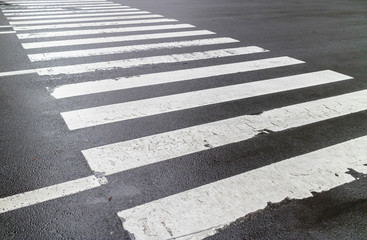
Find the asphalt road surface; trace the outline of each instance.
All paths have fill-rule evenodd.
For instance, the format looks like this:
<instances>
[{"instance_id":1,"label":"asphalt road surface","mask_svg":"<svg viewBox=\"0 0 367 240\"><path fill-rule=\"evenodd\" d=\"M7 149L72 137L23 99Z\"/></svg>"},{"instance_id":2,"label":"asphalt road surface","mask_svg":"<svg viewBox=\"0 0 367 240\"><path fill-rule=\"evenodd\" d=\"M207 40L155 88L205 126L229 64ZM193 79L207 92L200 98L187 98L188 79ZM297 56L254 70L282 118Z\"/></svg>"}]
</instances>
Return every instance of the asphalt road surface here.
<instances>
[{"instance_id":1,"label":"asphalt road surface","mask_svg":"<svg viewBox=\"0 0 367 240\"><path fill-rule=\"evenodd\" d=\"M292 239L367 239L367 2L363 0L312 0L306 1L284 0L125 0L106 1L102 0L2 0L0 6L0 239Z\"/></svg>"}]
</instances>

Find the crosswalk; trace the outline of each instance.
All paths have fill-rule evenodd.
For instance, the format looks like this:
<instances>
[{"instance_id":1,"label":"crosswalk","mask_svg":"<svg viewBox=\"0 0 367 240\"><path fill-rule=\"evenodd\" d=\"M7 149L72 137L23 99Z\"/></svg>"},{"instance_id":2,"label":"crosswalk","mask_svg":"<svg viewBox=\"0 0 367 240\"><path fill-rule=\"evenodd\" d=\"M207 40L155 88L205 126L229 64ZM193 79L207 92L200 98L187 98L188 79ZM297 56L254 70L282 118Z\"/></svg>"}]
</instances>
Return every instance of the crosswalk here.
<instances>
[{"instance_id":1,"label":"crosswalk","mask_svg":"<svg viewBox=\"0 0 367 240\"><path fill-rule=\"evenodd\" d=\"M81 107L59 113L70 131L77 131L161 115L175 113L259 97L268 97L274 94L296 91L300 94L309 87L327 86L341 82L352 81L353 77L327 69L264 79L259 76L255 81L246 81L246 73L257 73L271 69L283 69L306 64L303 60L285 56L269 56L271 50L256 46L248 46L233 38L218 35L214 32L155 13L105 0L35 0L8 1L1 8L35 68L1 73L0 78L20 74L36 73L41 78L85 76L100 72L113 73L120 77L114 78L91 79L79 82L70 82L53 87L49 94L58 101L80 97L91 98L96 94L103 94L107 97L111 92L179 83L193 84L203 79L210 80L217 77L230 78L240 78L241 82L222 85L203 89L91 107ZM355 180L345 172L349 167L367 174L367 137L363 136L323 148L204 185L130 208L115 210L125 229L137 239L200 239L213 234L220 228L250 213L264 208L268 202L278 202L288 197L299 199L310 197L312 191L324 191ZM186 127L85 149L81 152L93 172L92 176L0 199L0 214L99 187L108 184L109 176L201 152L217 150L234 143L250 141L263 133L267 134L295 129L367 110L367 89L284 106L254 114L248 114ZM123 75L126 69L140 69L145 73L134 76ZM163 71L150 71L156 66L165 66Z\"/></svg>"}]
</instances>

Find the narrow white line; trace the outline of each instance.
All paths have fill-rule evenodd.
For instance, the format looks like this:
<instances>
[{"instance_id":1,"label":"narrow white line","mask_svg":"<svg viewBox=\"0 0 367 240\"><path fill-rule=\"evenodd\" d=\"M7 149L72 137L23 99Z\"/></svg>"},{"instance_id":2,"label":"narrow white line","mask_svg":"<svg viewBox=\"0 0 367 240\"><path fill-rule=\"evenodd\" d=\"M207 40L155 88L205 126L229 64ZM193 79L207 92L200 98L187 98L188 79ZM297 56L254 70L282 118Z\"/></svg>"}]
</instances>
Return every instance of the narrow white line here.
<instances>
[{"instance_id":1,"label":"narrow white line","mask_svg":"<svg viewBox=\"0 0 367 240\"><path fill-rule=\"evenodd\" d=\"M123 227L137 239L202 239L215 233L217 229L222 227L252 212L265 208L268 202L278 203L286 198L295 199L301 199L313 196L312 191L319 192L326 191L355 180L351 175L347 174L348 168L358 169L361 173L367 173L367 167L363 166L367 159L367 137L361 137L352 140L288 159L209 184L129 209L119 212L118 216L122 219Z\"/></svg>"},{"instance_id":2,"label":"narrow white line","mask_svg":"<svg viewBox=\"0 0 367 240\"><path fill-rule=\"evenodd\" d=\"M179 54L168 55L148 57L144 58L137 58L120 60L104 62L100 62L84 64L64 66L37 69L37 73L40 75L49 75L72 74L77 74L89 72L109 70L129 68L142 66L147 65L153 65L167 63L174 63L201 60L224 57L237 56L250 54L257 53L267 52L269 51L255 46L250 46L248 47L230 48L226 49L206 51L202 52L198 52Z\"/></svg>"},{"instance_id":3,"label":"narrow white line","mask_svg":"<svg viewBox=\"0 0 367 240\"><path fill-rule=\"evenodd\" d=\"M5 31L1 32L0 30L0 34L12 34L17 32L15 31Z\"/></svg>"},{"instance_id":4,"label":"narrow white line","mask_svg":"<svg viewBox=\"0 0 367 240\"><path fill-rule=\"evenodd\" d=\"M287 91L324 84L351 79L350 77L330 71L325 71L291 76L254 82L233 85L185 93L134 101L72 111L60 113L71 131L72 130L132 119L172 112L221 103L243 99L275 93Z\"/></svg>"},{"instance_id":5,"label":"narrow white line","mask_svg":"<svg viewBox=\"0 0 367 240\"><path fill-rule=\"evenodd\" d=\"M58 18L71 18L75 17L92 16L99 16L115 14L121 12L133 11L137 11L140 9L134 8L122 8L120 9L96 10L87 10L65 11L53 12L31 13L23 14L25 13L13 14L14 13L10 14L11 13L4 14L8 19L9 20L27 20L37 19ZM7 17L10 16L11 15L26 15L28 16L15 17ZM91 13L95 13L96 14L91 14ZM38 16L33 16L36 15Z\"/></svg>"},{"instance_id":6,"label":"narrow white line","mask_svg":"<svg viewBox=\"0 0 367 240\"><path fill-rule=\"evenodd\" d=\"M46 5L50 6L55 5L71 5L69 4L76 5L93 4L97 5L99 4L103 4L107 2L94 2L86 1L84 2L80 2L64 3L49 3L45 4L33 3L20 3L16 5L19 6L42 6Z\"/></svg>"},{"instance_id":7,"label":"narrow white line","mask_svg":"<svg viewBox=\"0 0 367 240\"><path fill-rule=\"evenodd\" d=\"M27 70L23 70L15 71L4 72L0 72L0 77L12 76L23 75L28 74L37 73L37 70L35 69L31 69Z\"/></svg>"},{"instance_id":8,"label":"narrow white line","mask_svg":"<svg viewBox=\"0 0 367 240\"><path fill-rule=\"evenodd\" d=\"M188 24L171 24L167 25L163 25L145 26L133 27L113 28L109 28L89 30L79 30L69 31L49 32L37 33L17 34L19 39L47 38L69 36L89 35L98 34L115 33L136 32L143 31L164 30L173 29L194 28L195 26ZM64 46L81 45L95 43L115 42L120 41L127 41L136 40L151 39L147 37L144 38L145 35L140 35L111 37L92 38L69 40L50 41L42 42L38 42L24 43L22 44L25 49L38 48L50 47L57 46ZM170 33L162 33L160 38L162 38L163 34L167 34L167 36L170 36ZM145 36L151 36L154 34L148 34ZM157 34L153 35L156 36Z\"/></svg>"},{"instance_id":9,"label":"narrow white line","mask_svg":"<svg viewBox=\"0 0 367 240\"><path fill-rule=\"evenodd\" d=\"M6 6L0 7L0 9L12 10L16 10L21 9L19 10L26 9L40 9L59 8L68 8L73 7L77 8L82 7L91 7L96 6L96 4L95 4L75 5L71 4L66 6L64 5L54 5L48 6L50 5L36 6L21 7L19 6ZM105 4L97 4L98 7L99 6L118 6L121 4L113 4L107 3Z\"/></svg>"},{"instance_id":10,"label":"narrow white line","mask_svg":"<svg viewBox=\"0 0 367 240\"><path fill-rule=\"evenodd\" d=\"M271 68L300 64L304 62L288 57L276 57L278 58L263 59L259 60L235 63L219 65L197 68L166 72L156 73L143 75L127 78L128 77L123 77L115 79L110 79L72 84L63 85L56 88L51 95L57 99L79 96L98 93L120 90L153 85L169 83L192 80L203 78L240 73Z\"/></svg>"},{"instance_id":11,"label":"narrow white line","mask_svg":"<svg viewBox=\"0 0 367 240\"><path fill-rule=\"evenodd\" d=\"M102 2L104 3L109 1L103 0L89 0L87 1L8 1L5 3L18 4L37 4L42 3L40 4L49 3L64 3L62 4L69 3L73 3L88 2L99 3L97 2Z\"/></svg>"},{"instance_id":12,"label":"narrow white line","mask_svg":"<svg viewBox=\"0 0 367 240\"><path fill-rule=\"evenodd\" d=\"M190 154L230 144L247 140L253 138L265 129L269 131L283 131L292 128L300 127L305 125L338 117L365 110L367 109L367 90L357 92L289 106L271 110L264 112L259 115L246 115L238 117L163 133L84 150L82 152L93 171L103 172L108 175L151 164L160 162Z\"/></svg>"},{"instance_id":13,"label":"narrow white line","mask_svg":"<svg viewBox=\"0 0 367 240\"><path fill-rule=\"evenodd\" d=\"M82 13L101 12L115 12L121 10L119 9L124 9L131 8L128 6L115 6L114 9L110 9L104 10L105 9L100 9L82 10L84 9L80 8L77 10L67 10L64 8L50 8L45 11L45 10L40 9L36 9L24 10L20 12L8 12L3 15L8 16L21 16L26 17L24 16L44 15L53 15L49 17L52 18L53 16L54 15L68 13Z\"/></svg>"},{"instance_id":14,"label":"narrow white line","mask_svg":"<svg viewBox=\"0 0 367 240\"><path fill-rule=\"evenodd\" d=\"M103 17L83 18L62 19L48 20L44 20L26 21L8 22L12 25L15 26L33 24L45 24L56 23L77 22L83 22L96 21L117 20L135 19L152 18L160 18L164 16L160 15L150 14L146 14L144 15L139 15L125 16L127 15L121 16Z\"/></svg>"},{"instance_id":15,"label":"narrow white line","mask_svg":"<svg viewBox=\"0 0 367 240\"><path fill-rule=\"evenodd\" d=\"M135 45L118 47L101 48L69 51L57 52L53 52L37 54L29 54L28 57L32 62L53 60L69 58L76 58L83 57L104 55L125 53L130 52L147 51L152 50L169 49L189 47L210 45L225 44L238 42L240 41L230 38L214 38L210 39L206 39L192 40L173 42L167 42L148 44Z\"/></svg>"},{"instance_id":16,"label":"narrow white line","mask_svg":"<svg viewBox=\"0 0 367 240\"><path fill-rule=\"evenodd\" d=\"M66 10L62 8L50 8L48 9L41 9L43 10L38 9L34 9L18 10L2 10L3 13L9 13L24 12L34 12L43 11L41 12L48 11L57 11Z\"/></svg>"},{"instance_id":17,"label":"narrow white line","mask_svg":"<svg viewBox=\"0 0 367 240\"><path fill-rule=\"evenodd\" d=\"M52 29L71 28L91 27L98 26L128 25L141 24L162 23L171 22L176 22L179 20L173 19L162 18L158 19L136 20L110 21L112 22L99 22L83 23L67 24L47 25L29 26L13 27L13 29L17 31L28 30Z\"/></svg>"},{"instance_id":18,"label":"narrow white line","mask_svg":"<svg viewBox=\"0 0 367 240\"><path fill-rule=\"evenodd\" d=\"M1 25L0 28L12 28L12 26L10 25Z\"/></svg>"},{"instance_id":19,"label":"narrow white line","mask_svg":"<svg viewBox=\"0 0 367 240\"><path fill-rule=\"evenodd\" d=\"M74 194L80 192L95 188L101 186L101 184L95 176L90 176L88 177L82 178L75 180L43 188L11 196L0 199L0 214L3 213L21 208L26 207L44 202Z\"/></svg>"}]
</instances>

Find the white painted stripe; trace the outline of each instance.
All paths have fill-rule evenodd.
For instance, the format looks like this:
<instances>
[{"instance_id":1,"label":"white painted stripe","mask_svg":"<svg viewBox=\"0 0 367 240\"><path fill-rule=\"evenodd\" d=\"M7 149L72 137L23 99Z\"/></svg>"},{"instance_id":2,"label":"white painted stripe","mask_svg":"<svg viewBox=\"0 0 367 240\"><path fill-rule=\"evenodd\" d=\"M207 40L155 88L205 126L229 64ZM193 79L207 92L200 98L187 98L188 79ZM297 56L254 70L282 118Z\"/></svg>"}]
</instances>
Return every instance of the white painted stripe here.
<instances>
[{"instance_id":1,"label":"white painted stripe","mask_svg":"<svg viewBox=\"0 0 367 240\"><path fill-rule=\"evenodd\" d=\"M62 8L50 8L48 9L41 9L43 10L37 9L33 9L17 10L2 10L3 13L9 13L24 12L31 12L46 11L51 11L66 10Z\"/></svg>"},{"instance_id":2,"label":"white painted stripe","mask_svg":"<svg viewBox=\"0 0 367 240\"><path fill-rule=\"evenodd\" d=\"M25 18L28 16L34 17L34 15L43 15L40 17L45 18L52 18L55 16L53 15L72 13L70 14L79 13L90 13L109 12L117 12L121 10L122 9L126 9L130 7L124 6L120 6L118 7L113 7L116 9L100 10L68 10L60 8L63 11L52 11L49 9L45 10L41 9L34 10L36 9L30 10L33 12L29 12L23 13L25 12L15 13L6 13L5 16L8 16L8 20L9 18L10 20L14 18L16 17L10 17L9 16L21 16ZM69 17L73 17L73 15L64 15ZM44 15L48 15L46 16L44 16ZM125 11L127 10L122 10Z\"/></svg>"},{"instance_id":3,"label":"white painted stripe","mask_svg":"<svg viewBox=\"0 0 367 240\"><path fill-rule=\"evenodd\" d=\"M31 69L27 70L23 70L15 71L4 72L0 72L0 77L14 76L21 75L36 73L37 73L37 70L35 69Z\"/></svg>"},{"instance_id":4,"label":"white painted stripe","mask_svg":"<svg viewBox=\"0 0 367 240\"><path fill-rule=\"evenodd\" d=\"M67 31L51 32L35 33L17 34L19 39L46 38L56 37L71 36L102 34L111 33L140 32L141 31L166 30L173 29L194 28L195 26L188 24L170 24L168 25L163 25L145 26L133 27L113 28L109 28L89 30L81 30ZM125 36L108 37L92 38L88 38L69 40L50 41L25 43L22 44L25 49L37 48L66 46L81 45L95 43L117 42L122 41L142 40L149 39L153 39L149 37L160 36L156 38L164 38L165 34L169 37L175 34L180 35L180 33L175 32L173 33L165 33L153 34Z\"/></svg>"},{"instance_id":5,"label":"white painted stripe","mask_svg":"<svg viewBox=\"0 0 367 240\"><path fill-rule=\"evenodd\" d=\"M319 100L284 107L264 112L258 115L246 115L210 123L149 136L84 150L82 152L93 171L106 173L108 175L151 164L160 162L190 154L230 144L247 140L253 138L265 129L269 131L282 131L338 117L365 110L367 109L367 90L357 92Z\"/></svg>"},{"instance_id":6,"label":"white painted stripe","mask_svg":"<svg viewBox=\"0 0 367 240\"><path fill-rule=\"evenodd\" d=\"M100 9L108 9L119 8L117 7L112 6L110 7L82 7L79 9L85 10Z\"/></svg>"},{"instance_id":7,"label":"white painted stripe","mask_svg":"<svg viewBox=\"0 0 367 240\"><path fill-rule=\"evenodd\" d=\"M259 60L235 63L219 65L197 68L166 72L155 73L131 77L123 77L115 79L111 79L63 85L56 88L51 95L57 99L79 96L85 95L133 88L161 84L192 80L203 78L246 72L265 69L286 66L304 63L301 61L287 57L276 57L278 58L263 59Z\"/></svg>"},{"instance_id":8,"label":"white painted stripe","mask_svg":"<svg viewBox=\"0 0 367 240\"><path fill-rule=\"evenodd\" d=\"M361 173L367 174L367 167L362 165L367 161L367 136L355 139L269 165L177 194L129 209L119 212L118 215L122 221L124 229L137 239L202 239L216 233L215 229L220 228L250 213L265 208L268 202L277 203L287 198L294 199L300 199L312 197L311 191L319 192L326 191L355 180L351 175L347 174L348 168L358 169Z\"/></svg>"},{"instance_id":9,"label":"white painted stripe","mask_svg":"<svg viewBox=\"0 0 367 240\"><path fill-rule=\"evenodd\" d=\"M0 214L21 208L30 206L63 197L91 189L102 186L98 179L94 176L90 176L88 177L82 178L67 182L27 192L7 197L0 199Z\"/></svg>"},{"instance_id":10,"label":"white painted stripe","mask_svg":"<svg viewBox=\"0 0 367 240\"><path fill-rule=\"evenodd\" d=\"M28 30L52 29L68 28L72 28L91 27L98 26L127 25L142 24L161 23L172 22L176 22L179 20L173 19L162 18L158 19L136 20L124 20L120 21L102 22L81 23L71 24L65 24L49 25L27 26L13 27L13 29L17 31Z\"/></svg>"},{"instance_id":11,"label":"white painted stripe","mask_svg":"<svg viewBox=\"0 0 367 240\"><path fill-rule=\"evenodd\" d=\"M121 12L133 11L137 11L140 9L134 8L123 8L119 9L99 10L87 10L65 11L53 12L33 13L26 13L28 14L22 13L16 14L10 13L4 14L8 19L9 20L27 20L37 19L58 18L70 18L88 16L101 16L115 14ZM9 16L13 15L22 15L21 17L7 17ZM95 14L90 14L93 13ZM28 16L23 16L26 15ZM36 15L38 16L33 16Z\"/></svg>"},{"instance_id":12,"label":"white painted stripe","mask_svg":"<svg viewBox=\"0 0 367 240\"><path fill-rule=\"evenodd\" d=\"M12 28L12 26L10 25L1 25L0 28Z\"/></svg>"},{"instance_id":13,"label":"white painted stripe","mask_svg":"<svg viewBox=\"0 0 367 240\"><path fill-rule=\"evenodd\" d=\"M50 5L36 6L30 6L21 8L20 6L4 6L0 7L0 9L4 9L8 10L15 9L13 10L21 9L19 10L26 9L44 9L55 8L62 7L60 8L71 7L77 7L75 8L82 7L87 7L91 6L92 7L97 5L93 4L77 5L76 5L71 4L66 6L64 5L54 5L48 6ZM121 4L119 4L105 3L107 4L99 4L96 6L117 6Z\"/></svg>"},{"instance_id":14,"label":"white painted stripe","mask_svg":"<svg viewBox=\"0 0 367 240\"><path fill-rule=\"evenodd\" d=\"M84 2L80 2L64 3L49 3L45 4L37 3L20 3L16 5L19 6L42 6L46 5L50 6L55 5L71 5L69 4L76 5L93 4L97 5L99 4L103 4L107 2L94 2L86 1Z\"/></svg>"},{"instance_id":15,"label":"white painted stripe","mask_svg":"<svg viewBox=\"0 0 367 240\"><path fill-rule=\"evenodd\" d=\"M143 15L139 15L125 16L127 15L122 16L102 17L82 18L63 19L47 20L42 20L26 21L22 21L8 22L12 25L15 26L33 24L45 24L56 23L77 22L83 22L96 21L117 20L135 19L152 18L159 18L163 17L162 15L150 14L147 14Z\"/></svg>"},{"instance_id":16,"label":"white painted stripe","mask_svg":"<svg viewBox=\"0 0 367 240\"><path fill-rule=\"evenodd\" d=\"M114 47L104 48L90 49L69 51L57 52L53 52L37 54L29 54L28 57L32 62L53 60L69 58L74 58L103 55L116 54L131 52L145 51L154 50L169 49L189 47L211 45L222 44L239 42L240 41L230 38L213 38L211 39L206 39L192 40L173 42L167 42L148 44L134 45L128 46Z\"/></svg>"},{"instance_id":17,"label":"white painted stripe","mask_svg":"<svg viewBox=\"0 0 367 240\"><path fill-rule=\"evenodd\" d=\"M89 72L110 70L137 67L147 65L153 65L167 63L173 63L193 61L201 60L224 57L237 56L256 53L266 52L269 51L255 46L250 46L248 47L230 48L226 49L206 51L202 52L198 52L179 54L168 55L148 57L144 58L137 58L120 60L104 62L100 62L84 64L65 66L46 68L37 69L37 73L40 75L49 75L72 74L77 74Z\"/></svg>"},{"instance_id":18,"label":"white painted stripe","mask_svg":"<svg viewBox=\"0 0 367 240\"><path fill-rule=\"evenodd\" d=\"M12 34L17 32L15 31L3 31L1 32L0 30L0 34Z\"/></svg>"},{"instance_id":19,"label":"white painted stripe","mask_svg":"<svg viewBox=\"0 0 367 240\"><path fill-rule=\"evenodd\" d=\"M134 101L72 111L61 113L70 130L72 130L99 125L149 116L200 107L243 99L275 93L287 91L345 80L351 78L347 76L330 71L323 71L279 78L215 88L185 93Z\"/></svg>"},{"instance_id":20,"label":"white painted stripe","mask_svg":"<svg viewBox=\"0 0 367 240\"><path fill-rule=\"evenodd\" d=\"M29 4L29 3L33 4L37 4L42 3L42 4L47 3L74 3L87 2L91 2L96 3L101 2L105 3L109 1L103 0L89 0L87 1L8 1L5 3L18 4Z\"/></svg>"}]
</instances>

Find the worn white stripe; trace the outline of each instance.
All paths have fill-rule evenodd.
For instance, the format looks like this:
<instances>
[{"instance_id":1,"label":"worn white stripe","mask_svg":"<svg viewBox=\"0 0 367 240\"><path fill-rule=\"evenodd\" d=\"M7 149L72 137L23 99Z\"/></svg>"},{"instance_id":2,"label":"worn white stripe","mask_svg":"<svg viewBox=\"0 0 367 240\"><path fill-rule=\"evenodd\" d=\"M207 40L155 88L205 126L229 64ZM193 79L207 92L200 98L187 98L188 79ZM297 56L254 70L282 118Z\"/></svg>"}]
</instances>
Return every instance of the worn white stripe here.
<instances>
[{"instance_id":1,"label":"worn white stripe","mask_svg":"<svg viewBox=\"0 0 367 240\"><path fill-rule=\"evenodd\" d=\"M84 1L80 0L78 1L8 1L5 3L20 4L29 4L29 3L33 4L37 4L42 3L42 4L47 3L74 3L87 2L91 2L96 3L101 2L105 3L109 1L103 0L90 0Z\"/></svg>"},{"instance_id":2,"label":"worn white stripe","mask_svg":"<svg viewBox=\"0 0 367 240\"><path fill-rule=\"evenodd\" d=\"M67 182L27 192L7 197L0 199L0 214L3 213L21 208L26 207L44 202L74 194L80 192L95 188L101 186L101 184L98 179L94 176L90 176L88 177L82 178Z\"/></svg>"},{"instance_id":3,"label":"worn white stripe","mask_svg":"<svg viewBox=\"0 0 367 240\"><path fill-rule=\"evenodd\" d=\"M166 42L150 44L146 44L126 46L116 47L102 48L81 50L67 51L59 52L55 52L36 54L29 54L28 57L32 62L53 60L69 58L74 58L103 55L116 54L131 52L144 51L165 49L169 49L189 47L198 46L213 45L231 43L239 42L240 41L230 38L213 38L211 39L206 39L192 40L173 42Z\"/></svg>"},{"instance_id":4,"label":"worn white stripe","mask_svg":"<svg viewBox=\"0 0 367 240\"><path fill-rule=\"evenodd\" d=\"M16 31L0 31L0 34L11 34L16 33Z\"/></svg>"},{"instance_id":5,"label":"worn white stripe","mask_svg":"<svg viewBox=\"0 0 367 240\"><path fill-rule=\"evenodd\" d=\"M12 26L10 25L1 25L0 28L12 28Z\"/></svg>"},{"instance_id":6,"label":"worn white stripe","mask_svg":"<svg viewBox=\"0 0 367 240\"><path fill-rule=\"evenodd\" d=\"M281 92L335 82L350 79L350 77L330 71L323 71L266 80L227 86L185 93L134 101L84 109L61 113L70 130L72 130L99 125L149 116L177 111L221 103Z\"/></svg>"},{"instance_id":7,"label":"worn white stripe","mask_svg":"<svg viewBox=\"0 0 367 240\"><path fill-rule=\"evenodd\" d=\"M30 20L34 19L61 18L70 18L87 16L102 16L107 15L116 14L120 12L136 11L140 9L134 8L122 8L120 9L98 10L88 10L64 11L54 12L32 13L20 13L17 15L26 15L28 16L14 17L7 17L9 21L10 20ZM7 16L14 15L16 14L12 14L8 13L3 15ZM38 16L33 16L36 15Z\"/></svg>"},{"instance_id":8,"label":"worn white stripe","mask_svg":"<svg viewBox=\"0 0 367 240\"><path fill-rule=\"evenodd\" d=\"M35 69L31 69L27 70L22 70L14 71L4 72L0 72L0 77L14 76L21 75L36 73L37 73L37 70Z\"/></svg>"},{"instance_id":9,"label":"worn white stripe","mask_svg":"<svg viewBox=\"0 0 367 240\"><path fill-rule=\"evenodd\" d=\"M122 16L102 17L82 18L63 19L47 20L22 21L10 22L9 23L14 26L33 24L45 24L56 23L77 22L83 22L96 21L117 20L135 19L152 18L159 18L163 17L162 15L152 14L145 14L143 15L139 15L125 16L127 15Z\"/></svg>"},{"instance_id":10,"label":"worn white stripe","mask_svg":"<svg viewBox=\"0 0 367 240\"><path fill-rule=\"evenodd\" d=\"M92 170L98 172L103 172L108 175L151 164L218 147L250 139L256 136L265 129L268 131L281 131L342 116L353 113L366 110L367 108L367 90L357 92L319 100L284 107L264 112L258 115L245 115L238 117L163 133L98 147L82 151Z\"/></svg>"},{"instance_id":11,"label":"worn white stripe","mask_svg":"<svg viewBox=\"0 0 367 240\"><path fill-rule=\"evenodd\" d=\"M313 196L311 192L323 192L355 180L351 175L347 174L348 168L356 169L360 172L366 174L367 167L362 165L367 162L367 136L362 137L288 159L228 178L145 204L119 212L117 216L121 218L124 228L137 239L202 239L215 233L215 229L220 228L252 212L265 208L268 202L278 203L286 198L295 199L301 199Z\"/></svg>"},{"instance_id":12,"label":"worn white stripe","mask_svg":"<svg viewBox=\"0 0 367 240\"><path fill-rule=\"evenodd\" d=\"M75 74L98 71L120 69L136 67L147 65L153 65L167 63L174 63L190 61L202 60L223 57L236 56L249 54L256 53L267 52L267 50L254 46L250 46L248 47L232 48L217 50L179 54L168 55L148 57L144 58L137 58L120 60L104 62L100 62L84 64L65 66L46 68L37 69L37 73L40 75L50 75L71 74Z\"/></svg>"},{"instance_id":13,"label":"worn white stripe","mask_svg":"<svg viewBox=\"0 0 367 240\"><path fill-rule=\"evenodd\" d=\"M85 23L67 24L47 25L27 26L13 27L13 29L17 31L28 30L52 29L68 28L72 28L91 27L98 26L127 25L141 24L162 23L171 22L175 22L179 21L175 19L159 18L161 19L133 20L112 21L110 22L97 22Z\"/></svg>"},{"instance_id":14,"label":"worn white stripe","mask_svg":"<svg viewBox=\"0 0 367 240\"><path fill-rule=\"evenodd\" d=\"M189 28L194 28L195 26L188 24L170 24L168 25L163 25L145 26L133 27L113 28L109 28L89 30L82 30L51 32L36 33L18 34L17 35L19 39L46 38L68 36L90 35L97 34L116 33L135 32L144 31L165 30ZM172 38L172 34L176 34L181 35L176 32L174 33L158 33L161 35L155 34L144 34L127 36L107 37L91 38L87 38L68 40L51 41L39 42L23 43L22 45L25 49L38 48L53 47L66 46L81 45L95 43L117 42L122 41L142 40L147 39L153 39L149 37L160 36L156 38L164 38L165 35ZM146 38L143 36L147 36Z\"/></svg>"},{"instance_id":15,"label":"worn white stripe","mask_svg":"<svg viewBox=\"0 0 367 240\"><path fill-rule=\"evenodd\" d=\"M76 7L83 7L96 6L95 4L76 5L75 5L71 4L67 6L63 5L54 5L48 6L50 5L36 6L29 6L21 8L20 6L6 6L0 7L0 9L5 9L10 10L15 9L13 10L24 9L46 9L53 8ZM97 6L117 6L121 4L105 3L107 4L98 4Z\"/></svg>"},{"instance_id":16,"label":"worn white stripe","mask_svg":"<svg viewBox=\"0 0 367 240\"><path fill-rule=\"evenodd\" d=\"M301 61L287 57L279 57L275 58L265 59L250 61L219 65L197 68L174 71L149 74L131 77L125 77L95 81L64 85L58 87L52 92L52 96L58 99L92 94L126 89L147 86L184 81L230 74L240 73L271 68L286 66L304 63Z\"/></svg>"}]
</instances>

